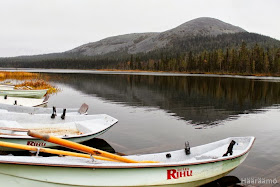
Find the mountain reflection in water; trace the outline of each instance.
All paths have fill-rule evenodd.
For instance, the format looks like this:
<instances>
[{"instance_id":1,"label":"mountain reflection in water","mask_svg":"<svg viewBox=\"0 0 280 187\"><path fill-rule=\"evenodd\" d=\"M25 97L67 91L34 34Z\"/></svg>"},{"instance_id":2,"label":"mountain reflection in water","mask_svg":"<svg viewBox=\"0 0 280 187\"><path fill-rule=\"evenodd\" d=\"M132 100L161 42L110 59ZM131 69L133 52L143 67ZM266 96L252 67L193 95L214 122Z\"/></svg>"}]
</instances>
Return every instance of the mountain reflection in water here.
<instances>
[{"instance_id":1,"label":"mountain reflection in water","mask_svg":"<svg viewBox=\"0 0 280 187\"><path fill-rule=\"evenodd\" d=\"M214 125L224 120L228 120L240 114L251 112L255 112L263 108L273 106L280 103L280 84L276 81L265 81L250 79L241 79L220 77L176 76L128 75L129 74L120 75L80 74L48 74L45 76L50 76L50 80L56 82L65 84L86 94L95 96L111 102L120 103L131 106L137 106L154 107L162 109L196 125L205 126Z\"/></svg>"}]
</instances>

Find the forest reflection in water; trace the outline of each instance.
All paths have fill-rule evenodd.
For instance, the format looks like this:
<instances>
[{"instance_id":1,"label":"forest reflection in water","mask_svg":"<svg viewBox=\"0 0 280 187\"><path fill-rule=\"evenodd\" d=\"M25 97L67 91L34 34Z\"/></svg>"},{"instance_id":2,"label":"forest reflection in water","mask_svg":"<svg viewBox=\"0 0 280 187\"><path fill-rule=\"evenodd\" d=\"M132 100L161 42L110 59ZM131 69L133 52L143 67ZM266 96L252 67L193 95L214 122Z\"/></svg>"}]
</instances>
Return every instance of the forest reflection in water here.
<instances>
[{"instance_id":1,"label":"forest reflection in water","mask_svg":"<svg viewBox=\"0 0 280 187\"><path fill-rule=\"evenodd\" d=\"M142 107L153 107L162 109L189 122L194 125L204 126L214 125L224 120L229 120L243 113L252 113L267 107L276 106L280 103L280 82L263 80L216 77L180 76L158 76L136 75L110 75L88 74L47 74L51 81L65 84L86 94L95 96L114 103L120 103L131 106Z\"/></svg>"}]
</instances>

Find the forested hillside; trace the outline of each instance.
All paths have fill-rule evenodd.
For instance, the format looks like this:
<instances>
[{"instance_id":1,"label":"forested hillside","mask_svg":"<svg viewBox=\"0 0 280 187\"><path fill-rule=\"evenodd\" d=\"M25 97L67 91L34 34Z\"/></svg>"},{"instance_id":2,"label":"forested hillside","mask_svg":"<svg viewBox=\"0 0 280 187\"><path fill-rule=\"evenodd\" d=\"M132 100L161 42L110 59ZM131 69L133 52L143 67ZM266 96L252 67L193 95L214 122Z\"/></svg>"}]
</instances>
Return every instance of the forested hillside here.
<instances>
[{"instance_id":1,"label":"forested hillside","mask_svg":"<svg viewBox=\"0 0 280 187\"><path fill-rule=\"evenodd\" d=\"M172 71L194 73L214 73L247 74L262 74L280 76L280 41L266 36L247 32L238 27L233 26L220 21L210 19L211 25L209 23L209 19L204 18L188 22L171 30L162 33L132 34L113 37L96 42L84 45L69 51L62 53L32 56L28 56L8 58L0 58L0 67L27 68L61 68L65 69L69 68L86 69L108 69L131 70L160 71ZM186 33L182 31L190 30L189 27L202 29ZM198 27L196 24L207 21L207 24ZM168 45L163 45L162 41L168 42ZM147 51L135 53L135 51L145 50ZM151 46L155 44L157 47Z\"/></svg>"}]
</instances>

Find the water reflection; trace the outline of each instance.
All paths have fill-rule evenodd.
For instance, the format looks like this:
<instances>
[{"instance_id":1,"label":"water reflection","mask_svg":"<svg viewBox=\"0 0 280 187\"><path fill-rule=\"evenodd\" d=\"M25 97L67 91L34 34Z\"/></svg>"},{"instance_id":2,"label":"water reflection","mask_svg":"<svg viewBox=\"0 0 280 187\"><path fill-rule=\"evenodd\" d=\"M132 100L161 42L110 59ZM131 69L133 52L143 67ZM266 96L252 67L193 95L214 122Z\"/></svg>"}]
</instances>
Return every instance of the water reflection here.
<instances>
[{"instance_id":1,"label":"water reflection","mask_svg":"<svg viewBox=\"0 0 280 187\"><path fill-rule=\"evenodd\" d=\"M240 114L255 111L266 107L275 106L280 103L280 82L263 81L251 79L241 79L218 77L190 77L168 76L127 75L107 75L85 74L48 74L50 80L65 84L86 94L94 95L108 101L113 102L121 103L132 106L138 106L157 107L175 115L196 125L207 126L217 124L224 120L228 120Z\"/></svg>"},{"instance_id":2,"label":"water reflection","mask_svg":"<svg viewBox=\"0 0 280 187\"><path fill-rule=\"evenodd\" d=\"M209 183L201 186L202 187L232 187L236 186L237 187L237 186L241 187L243 186L239 185L241 183L240 179L234 176L227 176L223 177L219 179Z\"/></svg>"}]
</instances>

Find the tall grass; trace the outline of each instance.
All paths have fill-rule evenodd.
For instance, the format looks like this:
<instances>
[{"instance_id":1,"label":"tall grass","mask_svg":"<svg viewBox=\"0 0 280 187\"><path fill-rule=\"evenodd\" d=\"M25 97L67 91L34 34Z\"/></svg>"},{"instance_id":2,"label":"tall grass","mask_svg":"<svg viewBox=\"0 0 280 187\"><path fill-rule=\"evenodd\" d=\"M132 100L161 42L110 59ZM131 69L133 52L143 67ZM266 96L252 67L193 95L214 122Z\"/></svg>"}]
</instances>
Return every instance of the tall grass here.
<instances>
[{"instance_id":1,"label":"tall grass","mask_svg":"<svg viewBox=\"0 0 280 187\"><path fill-rule=\"evenodd\" d=\"M27 80L22 83L15 85L15 88L20 89L48 89L47 94L50 94L55 93L61 90L53 86L48 82L44 80Z\"/></svg>"},{"instance_id":2,"label":"tall grass","mask_svg":"<svg viewBox=\"0 0 280 187\"><path fill-rule=\"evenodd\" d=\"M19 80L23 79L38 78L39 76L40 75L36 73L22 72L12 72L0 71L0 79L21 79Z\"/></svg>"},{"instance_id":3,"label":"tall grass","mask_svg":"<svg viewBox=\"0 0 280 187\"><path fill-rule=\"evenodd\" d=\"M36 73L24 72L16 72L0 71L0 80L11 79L20 80L25 81L21 83L16 85L15 86L16 89L48 89L47 94L51 94L60 91L59 89L53 86L48 82L44 80L38 79L40 75L41 74Z\"/></svg>"}]
</instances>

